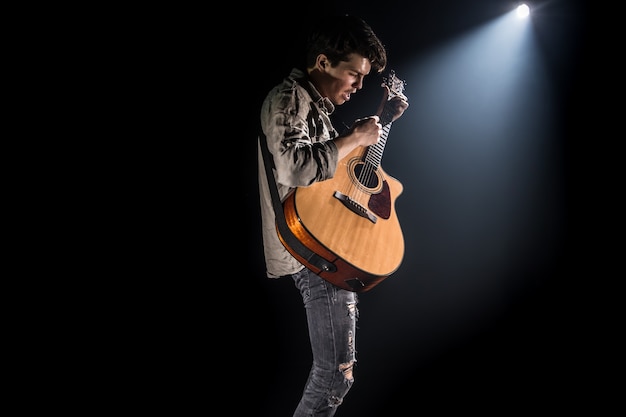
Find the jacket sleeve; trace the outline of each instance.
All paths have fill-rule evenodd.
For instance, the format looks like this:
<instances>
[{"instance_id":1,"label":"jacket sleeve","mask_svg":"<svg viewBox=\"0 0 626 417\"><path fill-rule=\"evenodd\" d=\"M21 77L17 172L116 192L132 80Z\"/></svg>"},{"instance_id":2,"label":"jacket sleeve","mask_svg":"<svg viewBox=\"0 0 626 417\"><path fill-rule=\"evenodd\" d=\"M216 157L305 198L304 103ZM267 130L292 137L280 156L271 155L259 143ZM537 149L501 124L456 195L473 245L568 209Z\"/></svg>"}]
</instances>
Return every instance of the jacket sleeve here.
<instances>
[{"instance_id":1,"label":"jacket sleeve","mask_svg":"<svg viewBox=\"0 0 626 417\"><path fill-rule=\"evenodd\" d=\"M329 116L313 102L308 94L295 86L290 89L279 91L264 102L261 122L268 141L268 146L273 156L275 167L275 175L278 184L289 188L306 186L334 177L338 161L338 149L332 140L337 134L331 123Z\"/></svg>"}]
</instances>

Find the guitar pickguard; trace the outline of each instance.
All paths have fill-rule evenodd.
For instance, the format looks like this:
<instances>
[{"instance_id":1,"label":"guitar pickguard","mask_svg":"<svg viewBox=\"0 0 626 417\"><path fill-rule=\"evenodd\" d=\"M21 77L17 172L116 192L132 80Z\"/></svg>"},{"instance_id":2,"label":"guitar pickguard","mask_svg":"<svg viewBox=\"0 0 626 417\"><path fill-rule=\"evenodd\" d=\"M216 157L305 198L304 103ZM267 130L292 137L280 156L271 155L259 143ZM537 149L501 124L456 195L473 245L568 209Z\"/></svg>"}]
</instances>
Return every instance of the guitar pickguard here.
<instances>
[{"instance_id":1,"label":"guitar pickguard","mask_svg":"<svg viewBox=\"0 0 626 417\"><path fill-rule=\"evenodd\" d=\"M390 190L387 181L382 181L382 186L380 192L371 196L368 205L371 211L381 218L385 219L389 219L391 212L392 204Z\"/></svg>"}]
</instances>

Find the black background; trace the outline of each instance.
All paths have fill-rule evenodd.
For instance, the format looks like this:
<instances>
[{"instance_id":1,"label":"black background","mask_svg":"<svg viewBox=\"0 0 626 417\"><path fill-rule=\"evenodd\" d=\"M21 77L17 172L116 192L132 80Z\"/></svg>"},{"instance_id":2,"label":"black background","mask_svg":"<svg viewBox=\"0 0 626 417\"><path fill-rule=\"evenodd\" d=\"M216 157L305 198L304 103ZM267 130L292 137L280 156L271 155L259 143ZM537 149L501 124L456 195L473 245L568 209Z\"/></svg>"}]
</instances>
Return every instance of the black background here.
<instances>
[{"instance_id":1,"label":"black background","mask_svg":"<svg viewBox=\"0 0 626 417\"><path fill-rule=\"evenodd\" d=\"M584 281L578 280L585 266L579 262L579 237L573 231L577 213L572 206L574 195L569 191L575 176L576 133L585 73L586 29L585 10L580 3L562 1L544 5L544 20L537 23L554 86L558 92L560 111L558 147L564 156L563 181L558 191L563 207L559 217L563 224L560 234L551 245L549 258L541 261L521 261L517 272L527 283L514 298L503 301L505 305L496 316L477 327L432 329L437 326L455 326L437 318L429 325L428 291L437 292L436 285L420 284L420 275L429 271L402 269L370 293L361 296L356 381L337 416L384 416L426 413L432 415L471 411L496 415L589 406L586 400L591 389L588 371L593 369L585 352L591 323L579 296L586 292ZM253 416L288 416L295 405L310 365L304 314L298 294L291 282L264 280L256 188L256 152L253 140L245 143L244 208L247 236L246 270L240 277L254 293L247 298L254 308L242 324L248 351L244 365L245 383L260 397L252 401ZM334 3L334 11L358 14L370 23L388 47L390 63L397 64L503 12L512 3L499 1L476 2L462 1L414 2L409 6L392 1L377 9L354 2ZM287 73L298 56L298 45L307 22L315 17L315 11L284 14L284 9L253 24L257 46L250 64L245 97L253 89L252 101L245 101L247 137L252 137L260 103L267 91ZM293 27L293 36L285 38L285 24L297 13L305 15L302 26ZM587 292L586 303L594 303ZM405 175L401 182L411 182Z\"/></svg>"},{"instance_id":2,"label":"black background","mask_svg":"<svg viewBox=\"0 0 626 417\"><path fill-rule=\"evenodd\" d=\"M265 279L258 205L256 135L260 104L270 88L282 80L298 60L307 25L323 14L348 13L364 17L387 46L392 67L492 18L513 7L510 1L387 1L379 5L347 0L329 3L277 3L258 5L260 11L231 3L207 16L195 10L181 10L173 26L160 22L167 34L161 38L168 53L153 62L164 65L166 100L153 91L149 96L175 114L168 122L157 121L156 134L167 139L159 143L162 160L150 162L149 166L161 166L151 204L160 206L146 213L160 228L150 230L151 247L163 245L145 258L154 265L155 281L147 283L146 310L129 328L143 328L130 337L150 339L136 354L157 394L150 401L179 411L193 404L203 411L216 409L262 417L290 417L300 395L311 362L304 311L299 294L291 281ZM455 328L444 320L430 318L429 298L438 289L419 277L428 270L403 268L369 293L361 295L356 382L336 416L440 415L461 412L507 415L518 413L553 413L599 407L595 396L597 350L593 314L598 304L588 278L598 265L592 261L582 193L592 186L580 168L579 158L585 153L579 132L587 126L585 97L588 92L589 14L583 2L559 0L544 2L544 21L537 22L559 106L557 147L563 161L557 198L561 204L559 235L550 244L550 258L520 264L517 274L528 281L515 297L504 300L500 312L479 326ZM454 311L455 305L437 307ZM406 186L411 178L399 177ZM365 92L353 96L357 103Z\"/></svg>"}]
</instances>

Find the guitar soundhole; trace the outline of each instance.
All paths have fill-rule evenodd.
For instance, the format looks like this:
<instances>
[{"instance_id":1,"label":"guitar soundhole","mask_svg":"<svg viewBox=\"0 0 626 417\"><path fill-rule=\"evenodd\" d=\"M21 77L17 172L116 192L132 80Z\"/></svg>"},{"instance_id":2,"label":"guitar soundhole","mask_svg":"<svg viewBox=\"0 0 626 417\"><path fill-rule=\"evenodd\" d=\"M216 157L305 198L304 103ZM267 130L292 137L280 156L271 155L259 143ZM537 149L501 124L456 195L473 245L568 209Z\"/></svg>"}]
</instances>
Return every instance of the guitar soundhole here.
<instances>
[{"instance_id":1,"label":"guitar soundhole","mask_svg":"<svg viewBox=\"0 0 626 417\"><path fill-rule=\"evenodd\" d=\"M367 188L371 189L375 189L379 188L379 180L378 175L374 172L364 172L363 168L365 167L365 163L360 163L354 167L354 173L355 177L360 184Z\"/></svg>"}]
</instances>

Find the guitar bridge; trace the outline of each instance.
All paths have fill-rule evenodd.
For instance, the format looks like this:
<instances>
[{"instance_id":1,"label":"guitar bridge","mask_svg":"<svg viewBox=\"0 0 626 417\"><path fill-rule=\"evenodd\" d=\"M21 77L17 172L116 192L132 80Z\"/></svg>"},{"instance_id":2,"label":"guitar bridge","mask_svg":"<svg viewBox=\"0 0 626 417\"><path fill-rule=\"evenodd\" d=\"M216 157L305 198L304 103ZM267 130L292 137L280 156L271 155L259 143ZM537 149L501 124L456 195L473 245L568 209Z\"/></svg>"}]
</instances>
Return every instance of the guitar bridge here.
<instances>
[{"instance_id":1,"label":"guitar bridge","mask_svg":"<svg viewBox=\"0 0 626 417\"><path fill-rule=\"evenodd\" d=\"M378 222L377 221L377 217L371 213L365 208L357 202L339 191L334 191L334 197L341 201L344 205L353 212L360 216L368 219L374 223Z\"/></svg>"}]
</instances>

